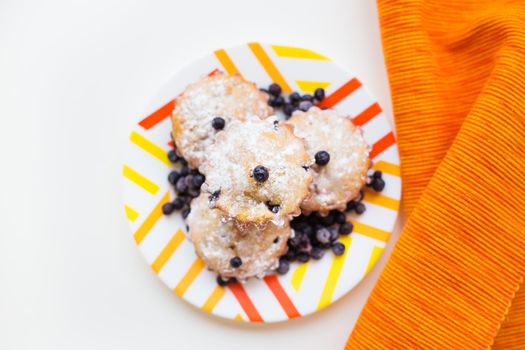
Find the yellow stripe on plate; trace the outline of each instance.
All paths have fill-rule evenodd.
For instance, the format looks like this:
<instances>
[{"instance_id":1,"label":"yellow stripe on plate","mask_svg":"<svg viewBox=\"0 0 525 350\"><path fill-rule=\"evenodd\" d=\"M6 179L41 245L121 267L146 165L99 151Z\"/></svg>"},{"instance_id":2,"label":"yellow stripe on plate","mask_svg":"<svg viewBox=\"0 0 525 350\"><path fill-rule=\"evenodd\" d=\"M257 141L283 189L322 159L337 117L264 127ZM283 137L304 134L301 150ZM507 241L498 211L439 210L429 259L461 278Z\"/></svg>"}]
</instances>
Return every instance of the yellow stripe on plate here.
<instances>
[{"instance_id":1,"label":"yellow stripe on plate","mask_svg":"<svg viewBox=\"0 0 525 350\"><path fill-rule=\"evenodd\" d=\"M284 46L273 45L272 48L277 56L287 58L291 58L310 59L330 61L330 59L318 53L308 49L292 47Z\"/></svg>"},{"instance_id":2,"label":"yellow stripe on plate","mask_svg":"<svg viewBox=\"0 0 525 350\"><path fill-rule=\"evenodd\" d=\"M133 169L127 165L123 165L123 176L143 189L153 195L157 193L160 188L159 186Z\"/></svg>"},{"instance_id":3,"label":"yellow stripe on plate","mask_svg":"<svg viewBox=\"0 0 525 350\"><path fill-rule=\"evenodd\" d=\"M390 235L390 233L372 226L367 225L363 223L353 220L351 220L351 221L353 225L353 232L364 235L365 236L385 242L389 239Z\"/></svg>"},{"instance_id":4,"label":"yellow stripe on plate","mask_svg":"<svg viewBox=\"0 0 525 350\"><path fill-rule=\"evenodd\" d=\"M216 286L208 298L202 306L201 309L209 313L211 313L215 307L219 302L225 294L225 289L221 286Z\"/></svg>"},{"instance_id":5,"label":"yellow stripe on plate","mask_svg":"<svg viewBox=\"0 0 525 350\"><path fill-rule=\"evenodd\" d=\"M151 266L154 271L158 273L184 240L185 236L182 230L179 228L178 230L172 237L152 264Z\"/></svg>"},{"instance_id":6,"label":"yellow stripe on plate","mask_svg":"<svg viewBox=\"0 0 525 350\"><path fill-rule=\"evenodd\" d=\"M382 171L383 172L394 176L398 176L398 178L401 174L400 170L400 166L392 163L390 163L382 160L377 162L373 165L373 169Z\"/></svg>"},{"instance_id":7,"label":"yellow stripe on plate","mask_svg":"<svg viewBox=\"0 0 525 350\"><path fill-rule=\"evenodd\" d=\"M166 193L159 201L151 212L141 225L135 232L133 236L137 244L140 244L157 222L163 214L162 211L162 205L170 200L169 196L169 192Z\"/></svg>"},{"instance_id":8,"label":"yellow stripe on plate","mask_svg":"<svg viewBox=\"0 0 525 350\"><path fill-rule=\"evenodd\" d=\"M259 43L249 43L248 46L256 57L274 83L279 84L284 92L287 93L291 92L292 90L286 81L283 76L274 64L268 55Z\"/></svg>"},{"instance_id":9,"label":"yellow stripe on plate","mask_svg":"<svg viewBox=\"0 0 525 350\"><path fill-rule=\"evenodd\" d=\"M182 296L185 292L191 285L195 279L203 269L205 267L205 263L199 258L197 258L177 285L174 289L174 292L181 296Z\"/></svg>"},{"instance_id":10,"label":"yellow stripe on plate","mask_svg":"<svg viewBox=\"0 0 525 350\"><path fill-rule=\"evenodd\" d=\"M124 205L127 218L132 222L134 222L137 218L139 215L139 213L129 206L128 205Z\"/></svg>"},{"instance_id":11,"label":"yellow stripe on plate","mask_svg":"<svg viewBox=\"0 0 525 350\"><path fill-rule=\"evenodd\" d=\"M351 242L351 236L344 236L340 238L340 242L345 245L345 253L341 256L334 256L333 261L328 274L318 305L316 310L320 310L330 304L332 300L333 294L337 285L341 272L349 250Z\"/></svg>"},{"instance_id":12,"label":"yellow stripe on plate","mask_svg":"<svg viewBox=\"0 0 525 350\"><path fill-rule=\"evenodd\" d=\"M369 274L368 273L375 264L381 255L384 249L383 247L375 246L374 246L366 268L365 274Z\"/></svg>"},{"instance_id":13,"label":"yellow stripe on plate","mask_svg":"<svg viewBox=\"0 0 525 350\"><path fill-rule=\"evenodd\" d=\"M219 49L214 52L215 55L225 70L229 75L239 74L240 76L240 73L238 69L224 49Z\"/></svg>"},{"instance_id":14,"label":"yellow stripe on plate","mask_svg":"<svg viewBox=\"0 0 525 350\"><path fill-rule=\"evenodd\" d=\"M130 141L146 152L166 165L166 166L170 167L172 166L170 162L167 157L167 151L155 144L138 133L133 130L130 136Z\"/></svg>"},{"instance_id":15,"label":"yellow stripe on plate","mask_svg":"<svg viewBox=\"0 0 525 350\"><path fill-rule=\"evenodd\" d=\"M331 84L330 82L320 81L314 81L296 80L295 82L301 91L307 93L313 93L317 88L321 88L325 89L326 88Z\"/></svg>"},{"instance_id":16,"label":"yellow stripe on plate","mask_svg":"<svg viewBox=\"0 0 525 350\"><path fill-rule=\"evenodd\" d=\"M299 291L303 281L305 273L308 267L308 263L303 263L305 264L301 264L296 268L291 277L291 282L292 286L297 293Z\"/></svg>"},{"instance_id":17,"label":"yellow stripe on plate","mask_svg":"<svg viewBox=\"0 0 525 350\"><path fill-rule=\"evenodd\" d=\"M397 211L400 205L400 201L396 199L383 195L370 189L367 186L364 190L364 197L363 201L377 205L386 208Z\"/></svg>"},{"instance_id":18,"label":"yellow stripe on plate","mask_svg":"<svg viewBox=\"0 0 525 350\"><path fill-rule=\"evenodd\" d=\"M244 321L244 320L240 313L237 313L235 317L234 318L235 320L240 321Z\"/></svg>"}]
</instances>

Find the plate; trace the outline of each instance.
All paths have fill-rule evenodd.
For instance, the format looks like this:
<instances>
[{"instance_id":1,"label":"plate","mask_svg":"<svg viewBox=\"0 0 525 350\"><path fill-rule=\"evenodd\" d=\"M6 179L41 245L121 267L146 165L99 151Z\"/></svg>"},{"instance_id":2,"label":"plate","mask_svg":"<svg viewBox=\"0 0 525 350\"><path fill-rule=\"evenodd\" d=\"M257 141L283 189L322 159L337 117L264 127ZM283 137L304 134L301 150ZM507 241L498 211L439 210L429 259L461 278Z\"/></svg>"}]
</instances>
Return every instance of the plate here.
<instances>
[{"instance_id":1,"label":"plate","mask_svg":"<svg viewBox=\"0 0 525 350\"><path fill-rule=\"evenodd\" d=\"M124 181L124 208L135 241L146 262L164 283L174 293L201 310L224 318L249 322L278 322L310 314L326 307L353 289L368 273L383 252L395 223L400 203L401 184L398 151L393 131L379 104L366 89L360 80L325 56L309 49L257 43L248 44L226 49L219 49L189 65L176 74L158 92L144 115L139 116L130 133L122 174ZM351 117L354 123L362 127L366 141L372 146L370 153L374 169L383 171L386 187L382 193L365 190L366 211L363 215L349 214L355 228L351 235L342 237L341 242L346 246L345 255L335 257L330 251L322 260L302 264L292 263L289 274L268 276L261 280L253 279L242 285L237 283L224 287L216 285L216 274L207 270L203 261L196 256L192 245L185 237L185 225L180 215L162 216L161 205L175 197L166 178L172 167L166 155L170 148L170 115L174 107L174 99L189 83L220 70L233 74L239 74L261 87L266 87L273 82L280 84L284 92L297 91L311 94L316 87L325 88L327 96L322 105L334 108Z\"/></svg>"}]
</instances>

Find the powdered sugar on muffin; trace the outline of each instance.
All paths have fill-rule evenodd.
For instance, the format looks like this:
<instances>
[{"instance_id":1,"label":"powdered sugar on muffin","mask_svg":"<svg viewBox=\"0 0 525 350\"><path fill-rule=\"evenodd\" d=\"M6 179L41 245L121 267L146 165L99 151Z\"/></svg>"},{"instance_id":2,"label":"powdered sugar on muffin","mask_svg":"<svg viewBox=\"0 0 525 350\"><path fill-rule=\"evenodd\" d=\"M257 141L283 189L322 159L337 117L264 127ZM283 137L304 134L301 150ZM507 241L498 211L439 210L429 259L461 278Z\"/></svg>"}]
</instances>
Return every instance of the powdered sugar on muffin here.
<instances>
[{"instance_id":1,"label":"powdered sugar on muffin","mask_svg":"<svg viewBox=\"0 0 525 350\"><path fill-rule=\"evenodd\" d=\"M361 129L354 126L350 119L341 115L334 110L321 110L315 106L306 112L296 111L286 123L294 126L294 133L305 140L306 147L312 164L313 181L310 186L311 196L302 203L301 208L307 212L314 211L325 213L333 209L344 210L347 202L357 197L366 180L366 175L370 164L369 157L369 147L364 140ZM327 153L329 160L324 164L327 158L326 154L318 153L323 151ZM316 165L316 154L318 159Z\"/></svg>"},{"instance_id":2,"label":"powdered sugar on muffin","mask_svg":"<svg viewBox=\"0 0 525 350\"><path fill-rule=\"evenodd\" d=\"M219 72L211 76L202 79L188 86L180 97L176 98L176 106L172 116L173 130L173 136L178 151L188 162L191 167L199 168L204 160L210 147L214 143L215 137L222 130L227 128L232 120L244 120L251 117L260 118L265 118L272 114L272 108L267 105L268 96L258 90L255 84L247 81L238 75L229 76L223 73ZM221 118L225 124L222 128L212 125L215 118Z\"/></svg>"},{"instance_id":3,"label":"powdered sugar on muffin","mask_svg":"<svg viewBox=\"0 0 525 350\"><path fill-rule=\"evenodd\" d=\"M307 197L312 177L305 166L310 162L303 140L295 136L290 125L279 124L275 116L264 120L250 119L243 122L236 120L231 121L228 129L217 135L215 145L209 151L206 161L201 168L207 179L202 189L211 194L211 205L217 207L229 217L241 223L253 223L262 225L269 221L281 226L287 220L289 215L298 215L300 211L299 204Z\"/></svg>"}]
</instances>

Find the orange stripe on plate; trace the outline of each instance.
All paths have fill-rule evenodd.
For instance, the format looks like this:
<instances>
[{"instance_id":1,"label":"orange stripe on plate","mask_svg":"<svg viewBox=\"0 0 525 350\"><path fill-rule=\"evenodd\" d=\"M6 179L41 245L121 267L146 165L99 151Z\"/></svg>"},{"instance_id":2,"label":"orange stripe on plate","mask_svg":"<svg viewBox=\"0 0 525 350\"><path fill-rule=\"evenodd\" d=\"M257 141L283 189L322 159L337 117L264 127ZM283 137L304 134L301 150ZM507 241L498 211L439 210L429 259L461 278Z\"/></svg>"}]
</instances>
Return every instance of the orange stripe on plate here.
<instances>
[{"instance_id":1,"label":"orange stripe on plate","mask_svg":"<svg viewBox=\"0 0 525 350\"><path fill-rule=\"evenodd\" d=\"M371 226L362 223L354 220L349 220L353 225L353 232L384 242L388 241L390 236L390 232Z\"/></svg>"},{"instance_id":2,"label":"orange stripe on plate","mask_svg":"<svg viewBox=\"0 0 525 350\"><path fill-rule=\"evenodd\" d=\"M135 240L137 245L141 243L163 214L162 211L162 205L170 200L169 193L170 192L166 192L153 209L141 225L135 232L133 236Z\"/></svg>"},{"instance_id":3,"label":"orange stripe on plate","mask_svg":"<svg viewBox=\"0 0 525 350\"><path fill-rule=\"evenodd\" d=\"M353 78L343 85L331 94L324 99L319 105L320 108L325 107L331 108L341 101L361 86L361 82L355 78Z\"/></svg>"},{"instance_id":4,"label":"orange stripe on plate","mask_svg":"<svg viewBox=\"0 0 525 350\"><path fill-rule=\"evenodd\" d=\"M212 76L220 70L216 68L213 70L209 73L208 72L208 77Z\"/></svg>"},{"instance_id":5,"label":"orange stripe on plate","mask_svg":"<svg viewBox=\"0 0 525 350\"><path fill-rule=\"evenodd\" d=\"M280 85L284 93L288 93L292 91L290 87L286 81L283 76L271 60L270 58L259 43L249 43L248 46L256 57L274 83L276 83Z\"/></svg>"},{"instance_id":6,"label":"orange stripe on plate","mask_svg":"<svg viewBox=\"0 0 525 350\"><path fill-rule=\"evenodd\" d=\"M365 195L363 201L369 203L370 203L386 208L397 211L400 205L400 200L396 199L386 196L374 191L367 187L363 190Z\"/></svg>"},{"instance_id":7,"label":"orange stripe on plate","mask_svg":"<svg viewBox=\"0 0 525 350\"><path fill-rule=\"evenodd\" d=\"M225 289L221 286L216 286L215 288L202 306L201 309L209 313L211 313L215 307L219 302L221 300L225 293Z\"/></svg>"},{"instance_id":8,"label":"orange stripe on plate","mask_svg":"<svg viewBox=\"0 0 525 350\"><path fill-rule=\"evenodd\" d=\"M215 55L225 70L229 75L240 74L239 70L238 69L233 62L224 49L219 49L214 52Z\"/></svg>"},{"instance_id":9,"label":"orange stripe on plate","mask_svg":"<svg viewBox=\"0 0 525 350\"><path fill-rule=\"evenodd\" d=\"M394 144L395 144L395 137L393 133L394 132L390 132L387 134L373 145L372 149L370 152L369 157L372 158L376 157L378 155L387 149Z\"/></svg>"},{"instance_id":10,"label":"orange stripe on plate","mask_svg":"<svg viewBox=\"0 0 525 350\"><path fill-rule=\"evenodd\" d=\"M240 283L233 283L228 286L246 314L251 322L264 322L258 311L243 287Z\"/></svg>"},{"instance_id":11,"label":"orange stripe on plate","mask_svg":"<svg viewBox=\"0 0 525 350\"><path fill-rule=\"evenodd\" d=\"M378 103L374 103L358 115L351 120L353 121L354 125L361 126L365 124L382 112L382 110Z\"/></svg>"},{"instance_id":12,"label":"orange stripe on plate","mask_svg":"<svg viewBox=\"0 0 525 350\"><path fill-rule=\"evenodd\" d=\"M150 115L141 121L140 120L139 125L148 130L150 129L171 115L175 107L175 100L171 100L166 104Z\"/></svg>"},{"instance_id":13,"label":"orange stripe on plate","mask_svg":"<svg viewBox=\"0 0 525 350\"><path fill-rule=\"evenodd\" d=\"M270 276L265 276L264 280L272 292L287 315L290 319L301 316L300 314L289 297L286 292L281 285L278 279L275 275Z\"/></svg>"},{"instance_id":14,"label":"orange stripe on plate","mask_svg":"<svg viewBox=\"0 0 525 350\"><path fill-rule=\"evenodd\" d=\"M181 244L185 238L183 231L180 228L172 237L152 264L151 267L157 274Z\"/></svg>"},{"instance_id":15,"label":"orange stripe on plate","mask_svg":"<svg viewBox=\"0 0 525 350\"><path fill-rule=\"evenodd\" d=\"M184 276L177 285L174 289L174 292L180 296L182 296L191 285L196 278L199 274L204 268L205 264L201 258L197 258L193 263Z\"/></svg>"},{"instance_id":16,"label":"orange stripe on plate","mask_svg":"<svg viewBox=\"0 0 525 350\"><path fill-rule=\"evenodd\" d=\"M397 164L390 163L382 160L381 161L375 162L373 165L373 169L382 171L384 173L399 177L401 175L400 166Z\"/></svg>"}]
</instances>

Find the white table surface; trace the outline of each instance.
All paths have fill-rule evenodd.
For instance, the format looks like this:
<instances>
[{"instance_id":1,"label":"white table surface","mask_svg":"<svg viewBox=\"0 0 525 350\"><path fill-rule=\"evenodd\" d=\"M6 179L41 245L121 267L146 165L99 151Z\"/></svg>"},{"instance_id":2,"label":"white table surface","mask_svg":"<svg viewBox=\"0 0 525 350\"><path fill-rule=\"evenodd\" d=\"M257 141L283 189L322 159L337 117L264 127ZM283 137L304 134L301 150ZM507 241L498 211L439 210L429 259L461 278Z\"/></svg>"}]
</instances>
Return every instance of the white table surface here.
<instances>
[{"instance_id":1,"label":"white table surface","mask_svg":"<svg viewBox=\"0 0 525 350\"><path fill-rule=\"evenodd\" d=\"M214 49L252 41L270 42L308 47L326 54L355 72L378 99L388 115L392 115L390 98L382 54L375 2L371 0L231 1L46 1L0 0L0 349L269 349L341 349L357 318L397 237L396 233L378 264L364 281L348 295L327 309L302 319L271 325L253 325L230 322L204 314L183 302L166 288L143 261L131 238L121 202L121 161L130 123L136 120L158 88L181 66Z\"/></svg>"}]
</instances>

